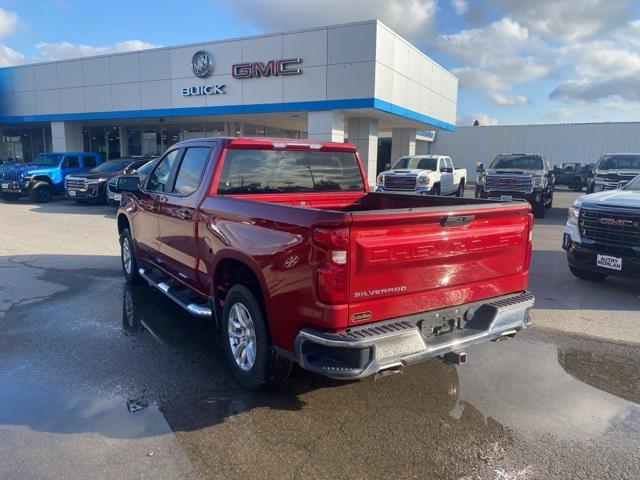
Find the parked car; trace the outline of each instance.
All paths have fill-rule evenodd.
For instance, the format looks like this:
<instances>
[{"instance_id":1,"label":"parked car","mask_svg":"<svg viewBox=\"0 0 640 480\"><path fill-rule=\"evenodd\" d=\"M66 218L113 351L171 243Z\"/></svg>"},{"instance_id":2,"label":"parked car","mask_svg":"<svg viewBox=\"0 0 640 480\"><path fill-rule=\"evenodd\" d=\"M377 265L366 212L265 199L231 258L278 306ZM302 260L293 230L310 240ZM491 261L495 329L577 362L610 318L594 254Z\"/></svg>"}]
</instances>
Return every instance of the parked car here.
<instances>
[{"instance_id":1,"label":"parked car","mask_svg":"<svg viewBox=\"0 0 640 480\"><path fill-rule=\"evenodd\" d=\"M113 177L117 175L133 171L138 167L147 162L144 160L129 158L121 158L107 161L85 173L72 175L67 176L65 180L65 197L81 202L107 202L107 182Z\"/></svg>"},{"instance_id":2,"label":"parked car","mask_svg":"<svg viewBox=\"0 0 640 480\"><path fill-rule=\"evenodd\" d=\"M54 194L64 193L65 178L69 175L77 174L88 171L101 163L101 158L99 154L83 152L66 152L62 153L39 153L30 164L17 164L3 167L0 171L0 193L3 200L8 201L15 201L20 197L28 195L31 200L38 203L47 203Z\"/></svg>"},{"instance_id":3,"label":"parked car","mask_svg":"<svg viewBox=\"0 0 640 480\"><path fill-rule=\"evenodd\" d=\"M568 210L568 218L563 237L563 248L566 252L570 270L578 278L594 281L600 281L611 275L630 276L640 280L640 174L617 191L606 191L580 196Z\"/></svg>"},{"instance_id":4,"label":"parked car","mask_svg":"<svg viewBox=\"0 0 640 480\"><path fill-rule=\"evenodd\" d=\"M117 186L118 179L121 175L113 176L108 180L106 189L107 197L107 201L110 206L118 207L120 205L121 193ZM128 175L137 175L140 177L140 181L143 182L153 165L156 157L151 158L146 158L142 160L142 165L131 168L123 174Z\"/></svg>"},{"instance_id":5,"label":"parked car","mask_svg":"<svg viewBox=\"0 0 640 480\"><path fill-rule=\"evenodd\" d=\"M554 183L554 177L552 169L548 161L540 154L521 154L511 153L498 155L486 170L481 162L477 165L477 171L476 198L484 198L508 201L515 199L521 199L526 200L532 205L534 214L538 218L544 218L545 210L551 208L553 203Z\"/></svg>"},{"instance_id":6,"label":"parked car","mask_svg":"<svg viewBox=\"0 0 640 480\"><path fill-rule=\"evenodd\" d=\"M620 187L640 173L640 154L636 153L619 153L617 154L606 154L602 156L596 164L594 180L588 193L598 192L599 191L616 189Z\"/></svg>"},{"instance_id":7,"label":"parked car","mask_svg":"<svg viewBox=\"0 0 640 480\"><path fill-rule=\"evenodd\" d=\"M560 166L555 166L553 171L555 179L555 186L562 185L568 186L575 191L581 191L584 187L588 186L590 176L592 176L595 164L583 165L579 163L564 163Z\"/></svg>"},{"instance_id":8,"label":"parked car","mask_svg":"<svg viewBox=\"0 0 640 480\"><path fill-rule=\"evenodd\" d=\"M406 364L441 355L457 363L465 360L464 348L472 344L510 336L529 326L534 297L525 290L532 248L530 238L533 221L528 203L411 195L370 193L356 150L351 144L268 138L215 138L183 141L172 146L141 183L139 176L120 176L117 187L124 193L117 216L124 276L129 283L145 280L193 315L213 319L221 328L224 349L235 378L248 389L285 380L294 362L311 371L337 379L351 379L397 372Z\"/></svg>"},{"instance_id":9,"label":"parked car","mask_svg":"<svg viewBox=\"0 0 640 480\"><path fill-rule=\"evenodd\" d=\"M456 169L450 157L438 155L415 155L400 158L391 169L380 173L377 178L376 192L384 192L439 195L455 195L459 197L463 197L467 174L466 169Z\"/></svg>"}]
</instances>

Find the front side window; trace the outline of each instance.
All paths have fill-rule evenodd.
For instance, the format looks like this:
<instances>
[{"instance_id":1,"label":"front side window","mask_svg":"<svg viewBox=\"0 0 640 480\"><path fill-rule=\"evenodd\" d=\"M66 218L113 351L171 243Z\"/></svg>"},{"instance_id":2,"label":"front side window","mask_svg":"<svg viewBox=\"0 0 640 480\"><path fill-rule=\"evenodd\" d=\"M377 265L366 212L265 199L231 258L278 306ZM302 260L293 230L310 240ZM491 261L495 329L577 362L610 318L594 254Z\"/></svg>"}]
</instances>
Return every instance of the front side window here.
<instances>
[{"instance_id":1,"label":"front side window","mask_svg":"<svg viewBox=\"0 0 640 480\"><path fill-rule=\"evenodd\" d=\"M196 191L200 183L210 152L210 148L200 147L191 147L186 150L180 165L177 175L173 192L179 195L189 195Z\"/></svg>"},{"instance_id":2,"label":"front side window","mask_svg":"<svg viewBox=\"0 0 640 480\"><path fill-rule=\"evenodd\" d=\"M170 183L173 166L178 157L180 150L176 149L168 153L158 164L149 177L147 184L146 190L154 192L168 192L170 188L169 181Z\"/></svg>"},{"instance_id":3,"label":"front side window","mask_svg":"<svg viewBox=\"0 0 640 480\"><path fill-rule=\"evenodd\" d=\"M84 163L85 167L96 167L97 164L96 159L93 155L88 155L90 156L84 156Z\"/></svg>"},{"instance_id":4,"label":"front side window","mask_svg":"<svg viewBox=\"0 0 640 480\"><path fill-rule=\"evenodd\" d=\"M272 150L229 149L226 154L218 188L219 194L254 193L324 192L337 191L364 191L364 183L354 152L323 152Z\"/></svg>"},{"instance_id":5,"label":"front side window","mask_svg":"<svg viewBox=\"0 0 640 480\"><path fill-rule=\"evenodd\" d=\"M516 154L512 155L498 155L489 167L493 169L508 169L531 170L544 170L543 159L538 155L521 155Z\"/></svg>"}]
</instances>

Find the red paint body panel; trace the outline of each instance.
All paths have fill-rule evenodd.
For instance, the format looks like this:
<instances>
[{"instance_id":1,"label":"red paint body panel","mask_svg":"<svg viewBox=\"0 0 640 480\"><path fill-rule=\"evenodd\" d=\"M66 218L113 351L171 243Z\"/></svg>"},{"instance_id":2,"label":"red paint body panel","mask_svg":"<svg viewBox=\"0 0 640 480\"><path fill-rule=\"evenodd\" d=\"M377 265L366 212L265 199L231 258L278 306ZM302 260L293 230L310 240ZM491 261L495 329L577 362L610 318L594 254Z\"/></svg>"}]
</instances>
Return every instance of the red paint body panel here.
<instances>
[{"instance_id":1,"label":"red paint body panel","mask_svg":"<svg viewBox=\"0 0 640 480\"><path fill-rule=\"evenodd\" d=\"M162 269L206 297L213 297L217 289L213 279L220 262L231 259L242 262L253 271L261 287L272 340L276 346L292 352L296 335L304 326L333 331L343 330L353 324L352 315L371 312L360 317L372 322L468 303L524 290L527 284L532 222L528 203L499 203L485 200L369 193L366 186L359 192L216 195L226 150L230 148L314 150L355 152L353 145L302 140L260 138L256 139L218 139L203 184L193 199L169 200L155 207L156 220L151 218L151 209L127 194L127 209L121 209L132 225L137 248L149 260L150 232L139 234L155 221L160 223L155 245L160 245L162 255L172 257ZM318 228L328 231L338 229L346 234L346 265L333 265L338 272L345 272L337 284L344 285L346 302L338 305L328 305L319 300L319 269L331 261L331 247L319 244L312 231ZM447 219L463 217L463 222L445 227ZM189 221L179 218L187 210L195 220ZM143 194L139 199L148 203L153 201ZM362 177L366 178L358 157Z\"/></svg>"}]
</instances>

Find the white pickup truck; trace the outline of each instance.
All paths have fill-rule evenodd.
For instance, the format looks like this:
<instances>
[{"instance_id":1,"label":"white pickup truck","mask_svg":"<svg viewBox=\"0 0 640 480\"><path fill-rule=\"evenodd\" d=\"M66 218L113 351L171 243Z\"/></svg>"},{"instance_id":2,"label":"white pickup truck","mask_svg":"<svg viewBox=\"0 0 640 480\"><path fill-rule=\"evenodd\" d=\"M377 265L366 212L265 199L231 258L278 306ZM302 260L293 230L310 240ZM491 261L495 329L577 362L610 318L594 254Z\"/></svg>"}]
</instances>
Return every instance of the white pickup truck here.
<instances>
[{"instance_id":1,"label":"white pickup truck","mask_svg":"<svg viewBox=\"0 0 640 480\"><path fill-rule=\"evenodd\" d=\"M454 168L452 160L449 156L435 155L414 155L400 158L391 169L381 172L377 178L376 192L402 193L438 195L455 195L459 197L463 197L467 174L467 170Z\"/></svg>"}]
</instances>

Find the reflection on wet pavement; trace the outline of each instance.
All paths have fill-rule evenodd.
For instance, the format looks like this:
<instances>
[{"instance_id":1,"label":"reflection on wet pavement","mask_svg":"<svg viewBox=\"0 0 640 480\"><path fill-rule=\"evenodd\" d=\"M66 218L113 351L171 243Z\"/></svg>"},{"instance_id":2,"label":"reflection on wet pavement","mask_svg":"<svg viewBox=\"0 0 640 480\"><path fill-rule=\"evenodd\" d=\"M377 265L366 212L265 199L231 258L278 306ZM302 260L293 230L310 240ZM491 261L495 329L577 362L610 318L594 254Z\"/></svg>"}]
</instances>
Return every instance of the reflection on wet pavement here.
<instances>
[{"instance_id":1,"label":"reflection on wet pavement","mask_svg":"<svg viewBox=\"0 0 640 480\"><path fill-rule=\"evenodd\" d=\"M639 435L638 355L633 349L602 347L598 344L530 331L509 341L470 348L468 365L459 368L433 360L406 368L404 374L349 383L336 382L296 369L288 383L278 389L250 392L237 387L227 369L217 334L211 324L192 318L147 286L124 288L121 279L76 273L56 276L56 280L69 288L39 308L14 308L6 314L0 344L0 395L0 432L12 431L16 442L0 446L0 461L16 449L20 439L27 438L25 456L36 451L35 433L60 439L106 439L110 442L134 442L132 451L148 441L174 437L181 448L167 447L163 460L168 469L181 469L182 451L202 478L436 478L440 479L549 478L636 478L640 470ZM21 401L26 403L25 413L18 413Z\"/></svg>"}]
</instances>

